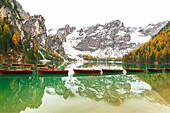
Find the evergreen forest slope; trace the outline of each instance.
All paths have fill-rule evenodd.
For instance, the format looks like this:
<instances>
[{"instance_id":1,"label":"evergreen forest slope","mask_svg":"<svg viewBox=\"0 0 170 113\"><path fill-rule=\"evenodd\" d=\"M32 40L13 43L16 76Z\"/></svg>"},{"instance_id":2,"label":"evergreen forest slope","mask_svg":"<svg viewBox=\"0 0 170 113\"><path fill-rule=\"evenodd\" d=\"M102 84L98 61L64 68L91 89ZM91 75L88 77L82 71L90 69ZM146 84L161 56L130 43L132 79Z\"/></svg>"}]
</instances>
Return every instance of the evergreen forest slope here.
<instances>
[{"instance_id":1,"label":"evergreen forest slope","mask_svg":"<svg viewBox=\"0 0 170 113\"><path fill-rule=\"evenodd\" d=\"M142 45L136 49L123 56L122 61L126 63L137 62L149 62L151 63L156 61L165 63L169 63L170 61L170 22L169 22L159 31L156 35L152 37L152 39L148 42Z\"/></svg>"}]
</instances>

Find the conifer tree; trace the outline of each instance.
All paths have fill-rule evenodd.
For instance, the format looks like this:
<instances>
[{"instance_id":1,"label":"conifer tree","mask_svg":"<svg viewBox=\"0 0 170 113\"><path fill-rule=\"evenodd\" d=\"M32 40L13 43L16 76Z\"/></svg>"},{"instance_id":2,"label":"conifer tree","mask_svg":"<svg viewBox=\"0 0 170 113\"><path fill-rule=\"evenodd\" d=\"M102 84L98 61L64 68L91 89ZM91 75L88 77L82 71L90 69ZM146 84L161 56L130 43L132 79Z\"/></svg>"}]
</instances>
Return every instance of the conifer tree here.
<instances>
[{"instance_id":1,"label":"conifer tree","mask_svg":"<svg viewBox=\"0 0 170 113\"><path fill-rule=\"evenodd\" d=\"M9 52L10 42L11 35L10 28L8 27L9 26L5 24L3 28L4 32L4 36L3 34L5 40L4 43L5 48L5 52L6 54L8 50Z\"/></svg>"}]
</instances>

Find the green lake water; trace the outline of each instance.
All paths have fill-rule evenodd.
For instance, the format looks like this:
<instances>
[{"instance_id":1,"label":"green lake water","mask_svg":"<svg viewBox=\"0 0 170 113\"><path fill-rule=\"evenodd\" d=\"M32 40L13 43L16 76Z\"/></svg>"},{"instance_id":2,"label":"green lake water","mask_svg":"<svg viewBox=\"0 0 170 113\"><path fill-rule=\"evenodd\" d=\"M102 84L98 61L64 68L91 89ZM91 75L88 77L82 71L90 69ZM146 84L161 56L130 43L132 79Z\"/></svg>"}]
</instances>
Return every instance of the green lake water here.
<instances>
[{"instance_id":1,"label":"green lake water","mask_svg":"<svg viewBox=\"0 0 170 113\"><path fill-rule=\"evenodd\" d=\"M62 75L37 75L36 67L32 68L34 74L28 75L0 75L0 113L170 113L170 72L153 73L149 73L145 71L144 73L126 73L125 68L138 68L142 69L153 68L170 68L170 65L157 65L135 64L107 63L95 62L90 63L72 62L68 63L56 62L29 62L27 63L42 64L56 64L58 69L69 69L69 74L64 76ZM124 69L124 73L116 73L118 74L109 73L105 75L101 74L96 74L74 75L73 68L83 68L100 69L104 68L117 69ZM1 69L4 68L18 69L22 67L0 66Z\"/></svg>"}]
</instances>

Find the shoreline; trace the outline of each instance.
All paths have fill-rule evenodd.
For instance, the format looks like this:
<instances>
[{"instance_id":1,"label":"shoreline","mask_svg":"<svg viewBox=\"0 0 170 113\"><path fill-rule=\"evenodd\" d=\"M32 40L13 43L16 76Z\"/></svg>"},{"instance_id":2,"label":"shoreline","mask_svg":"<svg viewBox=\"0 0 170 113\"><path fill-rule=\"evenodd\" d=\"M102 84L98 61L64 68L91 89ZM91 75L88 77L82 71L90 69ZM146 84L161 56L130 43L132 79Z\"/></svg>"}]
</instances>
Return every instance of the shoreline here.
<instances>
[{"instance_id":1,"label":"shoreline","mask_svg":"<svg viewBox=\"0 0 170 113\"><path fill-rule=\"evenodd\" d=\"M150 62L123 62L122 60L122 64L136 64L136 63L140 64L138 63L143 64L156 64L154 65L163 64L170 64L170 62L156 62L158 61Z\"/></svg>"}]
</instances>

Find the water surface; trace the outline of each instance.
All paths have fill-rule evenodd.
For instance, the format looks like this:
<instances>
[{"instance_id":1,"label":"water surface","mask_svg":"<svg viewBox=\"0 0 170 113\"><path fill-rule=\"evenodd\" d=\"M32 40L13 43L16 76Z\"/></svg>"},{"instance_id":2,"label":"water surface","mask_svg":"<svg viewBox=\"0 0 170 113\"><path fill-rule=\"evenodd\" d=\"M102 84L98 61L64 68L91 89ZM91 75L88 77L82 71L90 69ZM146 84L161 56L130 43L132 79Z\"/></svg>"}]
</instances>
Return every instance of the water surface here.
<instances>
[{"instance_id":1,"label":"water surface","mask_svg":"<svg viewBox=\"0 0 170 113\"><path fill-rule=\"evenodd\" d=\"M103 63L99 62L87 63L74 62L70 63L46 62L43 64L56 64L58 67L58 69L69 69L69 75L67 76L46 75L42 76L38 75L35 67L31 69L34 70L32 75L0 75L0 113L81 113L145 113L168 113L170 110L170 76L169 78L170 73L163 72L159 73L139 73L127 74L124 69L124 72L119 74L95 75L95 74L84 76L74 75L73 68L93 68L97 69L108 68L122 69L131 68L140 68L144 69L151 68L160 68L169 67L169 65L141 65L137 64L133 65L127 65L119 63ZM32 62L36 64L38 62ZM20 68L19 66L14 68ZM1 67L2 68L8 68L6 67Z\"/></svg>"}]
</instances>

